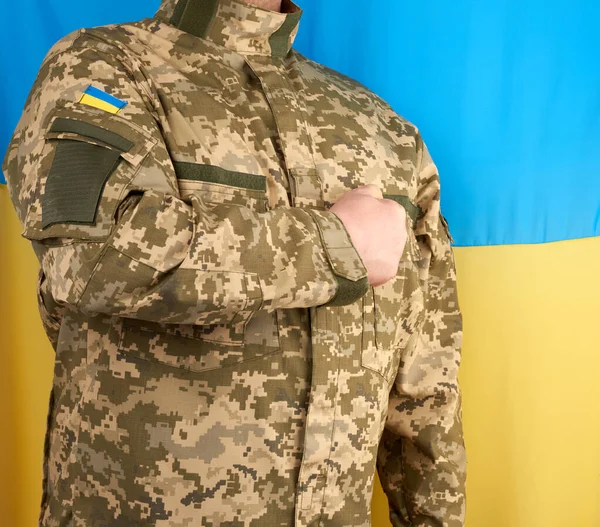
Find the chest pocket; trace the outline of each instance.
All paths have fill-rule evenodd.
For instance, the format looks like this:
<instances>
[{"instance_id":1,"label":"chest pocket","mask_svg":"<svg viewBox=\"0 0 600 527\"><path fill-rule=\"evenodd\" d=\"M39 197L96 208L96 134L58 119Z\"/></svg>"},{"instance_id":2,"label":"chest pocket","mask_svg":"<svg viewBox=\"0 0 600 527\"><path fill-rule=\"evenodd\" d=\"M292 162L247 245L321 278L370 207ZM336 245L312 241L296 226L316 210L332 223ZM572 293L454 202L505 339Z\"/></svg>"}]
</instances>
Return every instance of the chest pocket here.
<instances>
[{"instance_id":1,"label":"chest pocket","mask_svg":"<svg viewBox=\"0 0 600 527\"><path fill-rule=\"evenodd\" d=\"M361 356L362 366L378 373L389 383L394 380L399 364L401 352L407 345L409 340L419 327L424 316L423 293L419 283L418 262L420 258L420 249L414 232L412 214L407 208L407 239L396 276L384 284L375 287L371 286L369 290L363 297L363 338Z\"/></svg>"},{"instance_id":2,"label":"chest pocket","mask_svg":"<svg viewBox=\"0 0 600 527\"><path fill-rule=\"evenodd\" d=\"M155 360L171 366L195 372L204 372L223 368L281 352L277 311L269 312L265 310L249 311L241 310L228 324L211 324L199 325L158 323L126 318L122 319L121 336L119 346L121 350L147 360ZM174 165L178 179L180 194L183 201L193 193L207 204L242 206L257 212L267 211L266 180L264 176L227 170L215 165L175 162ZM247 287L241 274L239 288ZM215 276L215 289L219 287L219 276ZM231 279L231 274L227 273L222 279Z\"/></svg>"}]
</instances>

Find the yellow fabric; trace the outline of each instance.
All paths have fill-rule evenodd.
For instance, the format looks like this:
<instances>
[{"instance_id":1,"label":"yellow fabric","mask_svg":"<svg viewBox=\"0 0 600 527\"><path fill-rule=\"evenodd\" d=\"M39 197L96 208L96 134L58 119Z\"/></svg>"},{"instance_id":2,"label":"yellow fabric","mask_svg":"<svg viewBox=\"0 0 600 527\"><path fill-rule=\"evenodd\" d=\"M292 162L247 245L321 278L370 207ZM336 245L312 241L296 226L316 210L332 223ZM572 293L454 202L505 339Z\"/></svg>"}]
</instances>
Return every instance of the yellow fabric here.
<instances>
[{"instance_id":1,"label":"yellow fabric","mask_svg":"<svg viewBox=\"0 0 600 527\"><path fill-rule=\"evenodd\" d=\"M83 94L79 101L81 103L115 114L119 113L121 108L115 106L107 102L97 98L88 94Z\"/></svg>"},{"instance_id":2,"label":"yellow fabric","mask_svg":"<svg viewBox=\"0 0 600 527\"><path fill-rule=\"evenodd\" d=\"M596 503L600 492L600 348L597 335L600 311L600 237L539 245L466 248L455 248L460 300L464 315L464 343L461 379L464 397L463 411L468 459L468 504L467 527L599 527L600 511ZM0 368L0 418L3 426L0 435L0 508L3 525L24 527L36 525L40 494L41 466L48 393L52 373L53 353L39 321L35 296L37 261L28 242L20 237L21 229L10 202L6 187L0 188L0 303L2 364ZM387 503L378 485L373 500L373 527L387 527Z\"/></svg>"}]
</instances>

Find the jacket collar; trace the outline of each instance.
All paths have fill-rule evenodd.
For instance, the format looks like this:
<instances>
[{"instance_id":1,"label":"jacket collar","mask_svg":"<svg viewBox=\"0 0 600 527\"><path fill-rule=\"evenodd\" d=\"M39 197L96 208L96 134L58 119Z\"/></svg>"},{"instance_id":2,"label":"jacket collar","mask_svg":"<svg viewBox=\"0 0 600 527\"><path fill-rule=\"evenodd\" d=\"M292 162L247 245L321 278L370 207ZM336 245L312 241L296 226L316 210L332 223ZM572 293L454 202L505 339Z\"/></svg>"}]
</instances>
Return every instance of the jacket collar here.
<instances>
[{"instance_id":1,"label":"jacket collar","mask_svg":"<svg viewBox=\"0 0 600 527\"><path fill-rule=\"evenodd\" d=\"M283 0L281 12L276 12L248 4L242 0L163 0L154 17L193 35L203 38L242 54L256 54L283 57L289 52L295 39L303 10L291 0Z\"/></svg>"}]
</instances>

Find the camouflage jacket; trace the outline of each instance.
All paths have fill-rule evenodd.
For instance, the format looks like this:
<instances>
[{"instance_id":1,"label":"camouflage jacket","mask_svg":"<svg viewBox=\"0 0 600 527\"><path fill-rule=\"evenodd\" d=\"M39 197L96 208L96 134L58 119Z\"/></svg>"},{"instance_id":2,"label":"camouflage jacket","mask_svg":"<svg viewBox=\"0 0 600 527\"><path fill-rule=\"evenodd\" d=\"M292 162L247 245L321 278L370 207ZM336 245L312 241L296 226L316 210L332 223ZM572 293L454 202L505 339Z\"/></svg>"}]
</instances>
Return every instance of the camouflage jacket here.
<instances>
[{"instance_id":1,"label":"camouflage jacket","mask_svg":"<svg viewBox=\"0 0 600 527\"><path fill-rule=\"evenodd\" d=\"M80 29L61 38L47 51L2 164L17 214L39 260L38 300L42 322L57 354L45 446L44 487L40 518L42 526L369 526L374 473L377 469L389 502L393 526L454 527L463 526L465 461L458 382L462 329L450 232L441 211L439 176L418 129L362 84L292 50L302 11L288 0L277 13L234 0L164 0L155 15L135 22ZM395 277L380 287L369 287L366 269L340 219L327 209L347 190L372 182L407 209L408 240Z\"/></svg>"}]
</instances>

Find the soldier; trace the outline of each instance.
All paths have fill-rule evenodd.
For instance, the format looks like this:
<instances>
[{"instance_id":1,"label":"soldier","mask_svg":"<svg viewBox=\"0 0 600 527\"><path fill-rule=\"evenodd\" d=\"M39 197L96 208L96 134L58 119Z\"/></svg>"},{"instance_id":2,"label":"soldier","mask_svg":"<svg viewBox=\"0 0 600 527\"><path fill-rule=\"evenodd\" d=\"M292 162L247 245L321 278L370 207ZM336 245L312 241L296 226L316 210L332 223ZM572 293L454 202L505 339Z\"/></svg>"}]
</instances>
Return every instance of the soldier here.
<instances>
[{"instance_id":1,"label":"soldier","mask_svg":"<svg viewBox=\"0 0 600 527\"><path fill-rule=\"evenodd\" d=\"M47 427L40 526L369 526L374 473L377 469L389 502L393 526L463 526L465 462L458 381L462 329L450 232L441 210L438 172L417 128L359 82L313 61L292 49L303 11L290 0L163 0L154 16L130 23L80 29L58 40L45 56L2 164L11 198L40 264L38 299L42 323L57 354Z\"/></svg>"}]
</instances>

